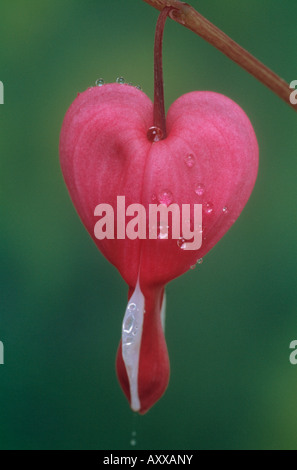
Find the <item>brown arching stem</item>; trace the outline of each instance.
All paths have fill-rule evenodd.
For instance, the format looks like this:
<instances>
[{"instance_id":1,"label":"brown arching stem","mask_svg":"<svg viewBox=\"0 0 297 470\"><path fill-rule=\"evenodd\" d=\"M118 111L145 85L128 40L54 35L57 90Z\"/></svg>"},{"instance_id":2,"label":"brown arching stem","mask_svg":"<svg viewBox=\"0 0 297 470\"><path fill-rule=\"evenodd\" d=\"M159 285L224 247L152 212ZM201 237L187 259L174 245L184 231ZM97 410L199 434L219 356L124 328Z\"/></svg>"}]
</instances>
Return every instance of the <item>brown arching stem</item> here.
<instances>
[{"instance_id":1,"label":"brown arching stem","mask_svg":"<svg viewBox=\"0 0 297 470\"><path fill-rule=\"evenodd\" d=\"M289 98L294 90L290 86L290 85L234 41L218 28L210 22L189 5L176 0L143 0L148 4L161 11L167 8L171 7L169 14L172 19L186 27L201 37L219 50L274 92L278 96L297 111L297 105L292 103Z\"/></svg>"}]
</instances>

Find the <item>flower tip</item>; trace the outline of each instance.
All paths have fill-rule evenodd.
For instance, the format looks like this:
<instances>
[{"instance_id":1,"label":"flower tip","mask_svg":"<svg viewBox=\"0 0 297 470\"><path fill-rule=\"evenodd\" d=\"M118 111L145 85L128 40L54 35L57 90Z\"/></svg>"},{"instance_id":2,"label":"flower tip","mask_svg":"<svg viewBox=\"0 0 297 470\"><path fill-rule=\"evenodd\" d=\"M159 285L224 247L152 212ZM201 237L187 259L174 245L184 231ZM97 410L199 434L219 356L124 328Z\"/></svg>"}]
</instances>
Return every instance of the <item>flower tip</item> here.
<instances>
[{"instance_id":1,"label":"flower tip","mask_svg":"<svg viewBox=\"0 0 297 470\"><path fill-rule=\"evenodd\" d=\"M169 381L170 371L169 361L166 343L164 335L165 301L164 287L160 287L144 296L140 288L138 281L134 291L128 303L123 323L122 334L122 339L117 354L116 367L118 379L133 411L144 414L159 400L166 390Z\"/></svg>"},{"instance_id":2,"label":"flower tip","mask_svg":"<svg viewBox=\"0 0 297 470\"><path fill-rule=\"evenodd\" d=\"M161 398L164 394L168 386L170 374L170 369L168 355L164 358L158 363L149 364L146 368L141 365L139 372L139 378L138 382L139 390L139 406L135 407L131 400L130 386L128 377L121 351L123 346L120 344L117 355L116 366L117 376L122 389L129 403L132 410L142 415L146 414Z\"/></svg>"}]
</instances>

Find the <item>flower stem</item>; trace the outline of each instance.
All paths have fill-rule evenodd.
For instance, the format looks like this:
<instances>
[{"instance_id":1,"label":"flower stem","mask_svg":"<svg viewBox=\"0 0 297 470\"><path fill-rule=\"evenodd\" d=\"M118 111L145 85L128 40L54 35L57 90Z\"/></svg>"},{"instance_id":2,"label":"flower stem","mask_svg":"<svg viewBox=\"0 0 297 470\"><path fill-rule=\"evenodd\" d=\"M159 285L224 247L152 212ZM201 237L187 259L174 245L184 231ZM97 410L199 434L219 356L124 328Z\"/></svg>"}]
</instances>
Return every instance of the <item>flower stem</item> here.
<instances>
[{"instance_id":1,"label":"flower stem","mask_svg":"<svg viewBox=\"0 0 297 470\"><path fill-rule=\"evenodd\" d=\"M156 28L155 40L154 53L154 126L162 130L162 139L165 139L167 134L166 129L166 120L165 112L164 91L163 68L162 54L164 30L166 21L168 17L170 12L173 10L172 7L165 7L159 16Z\"/></svg>"},{"instance_id":2,"label":"flower stem","mask_svg":"<svg viewBox=\"0 0 297 470\"><path fill-rule=\"evenodd\" d=\"M297 111L297 105L290 102L290 96L293 90L290 85L234 41L218 28L210 22L189 5L176 0L143 0L147 3L159 10L164 11L171 7L170 17L174 20L183 25L201 37L219 50L274 92L278 96Z\"/></svg>"}]
</instances>

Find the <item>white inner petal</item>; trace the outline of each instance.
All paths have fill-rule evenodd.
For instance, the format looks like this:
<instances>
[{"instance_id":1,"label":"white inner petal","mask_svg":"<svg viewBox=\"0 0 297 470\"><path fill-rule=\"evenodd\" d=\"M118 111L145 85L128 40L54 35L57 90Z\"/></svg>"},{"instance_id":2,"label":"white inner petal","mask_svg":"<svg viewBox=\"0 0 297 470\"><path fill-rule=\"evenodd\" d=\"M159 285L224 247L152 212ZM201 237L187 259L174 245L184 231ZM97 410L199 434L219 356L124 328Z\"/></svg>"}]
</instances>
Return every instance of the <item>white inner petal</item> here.
<instances>
[{"instance_id":1,"label":"white inner petal","mask_svg":"<svg viewBox=\"0 0 297 470\"><path fill-rule=\"evenodd\" d=\"M161 321L163 329L164 334L165 332L165 328L166 312L166 293L164 292L163 300L162 304L161 313Z\"/></svg>"},{"instance_id":2,"label":"white inner petal","mask_svg":"<svg viewBox=\"0 0 297 470\"><path fill-rule=\"evenodd\" d=\"M138 391L138 379L139 361L144 317L145 299L140 289L139 282L138 281L134 292L128 303L123 322L122 329L122 356L125 364L130 386L131 408L135 411L139 411L141 407Z\"/></svg>"}]
</instances>

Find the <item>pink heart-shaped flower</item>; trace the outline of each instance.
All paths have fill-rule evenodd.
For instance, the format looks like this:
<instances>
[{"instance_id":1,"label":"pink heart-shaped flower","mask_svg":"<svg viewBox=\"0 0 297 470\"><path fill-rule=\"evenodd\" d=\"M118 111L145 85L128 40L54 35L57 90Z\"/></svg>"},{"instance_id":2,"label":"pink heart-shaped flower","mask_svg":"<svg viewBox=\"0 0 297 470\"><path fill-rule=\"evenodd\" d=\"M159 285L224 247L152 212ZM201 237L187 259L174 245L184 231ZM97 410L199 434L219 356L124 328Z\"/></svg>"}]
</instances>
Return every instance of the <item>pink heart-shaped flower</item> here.
<instances>
[{"instance_id":1,"label":"pink heart-shaped flower","mask_svg":"<svg viewBox=\"0 0 297 470\"><path fill-rule=\"evenodd\" d=\"M100 87L90 88L78 96L67 112L63 125L60 142L60 152L63 174L73 202L82 221L101 252L119 271L129 287L129 301L125 316L122 340L117 357L117 372L122 387L134 410L144 413L159 399L166 389L169 378L169 363L164 333L164 287L171 280L187 271L217 243L237 219L249 198L256 180L258 165L258 147L256 137L249 119L239 106L225 96L210 92L195 92L184 95L171 106L166 120L167 130L167 139L152 143L147 137L148 131L153 125L153 104L143 92L129 85L109 84ZM149 214L149 204L177 204L181 209L183 204L203 204L202 245L198 250L183 249L185 241L171 238L141 239L116 238L97 240L94 230L97 219L94 210L100 204L108 204L117 212L118 196L125 196L126 207L136 203L142 205ZM115 221L115 234L120 223ZM193 219L191 215L189 223L193 226Z\"/></svg>"}]
</instances>

